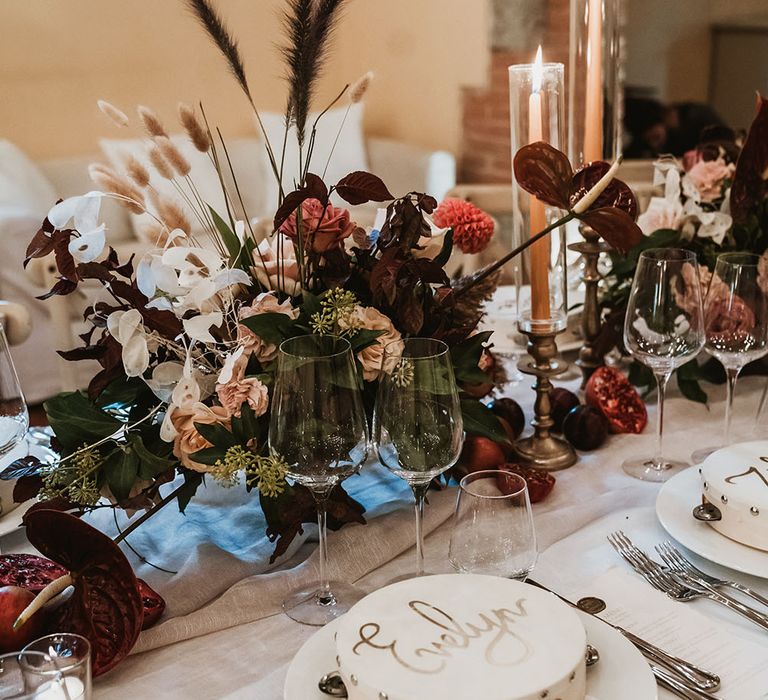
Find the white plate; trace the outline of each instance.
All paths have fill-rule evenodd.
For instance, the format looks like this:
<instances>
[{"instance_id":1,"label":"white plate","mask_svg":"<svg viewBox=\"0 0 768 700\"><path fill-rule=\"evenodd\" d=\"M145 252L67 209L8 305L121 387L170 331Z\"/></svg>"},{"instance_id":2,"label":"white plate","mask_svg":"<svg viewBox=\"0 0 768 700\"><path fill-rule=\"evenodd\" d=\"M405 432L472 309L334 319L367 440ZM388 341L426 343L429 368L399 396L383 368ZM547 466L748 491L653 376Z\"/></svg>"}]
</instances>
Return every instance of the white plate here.
<instances>
[{"instance_id":1,"label":"white plate","mask_svg":"<svg viewBox=\"0 0 768 700\"><path fill-rule=\"evenodd\" d=\"M53 462L57 457L56 453L49 448L35 443L29 443L27 446L19 445L0 462L0 471L14 460L29 454L33 455L45 462ZM31 500L19 505L0 517L0 538L16 530L22 523L23 517L26 511L35 501Z\"/></svg>"},{"instance_id":2,"label":"white plate","mask_svg":"<svg viewBox=\"0 0 768 700\"><path fill-rule=\"evenodd\" d=\"M701 487L698 467L692 467L677 474L663 485L658 495L656 503L656 513L663 527L672 537L689 550L710 561L736 571L768 579L768 553L733 541L720 534L709 525L694 518L691 510L701 502Z\"/></svg>"},{"instance_id":3,"label":"white plate","mask_svg":"<svg viewBox=\"0 0 768 700\"><path fill-rule=\"evenodd\" d=\"M588 670L587 677L588 700L657 700L657 688L652 672L642 656L621 634L592 616L577 611L586 629L589 643L598 649L601 658L598 664ZM322 628L306 641L294 657L288 669L284 690L284 700L328 700L328 696L319 691L317 683L324 674L336 668L335 651L333 636L341 617Z\"/></svg>"}]
</instances>

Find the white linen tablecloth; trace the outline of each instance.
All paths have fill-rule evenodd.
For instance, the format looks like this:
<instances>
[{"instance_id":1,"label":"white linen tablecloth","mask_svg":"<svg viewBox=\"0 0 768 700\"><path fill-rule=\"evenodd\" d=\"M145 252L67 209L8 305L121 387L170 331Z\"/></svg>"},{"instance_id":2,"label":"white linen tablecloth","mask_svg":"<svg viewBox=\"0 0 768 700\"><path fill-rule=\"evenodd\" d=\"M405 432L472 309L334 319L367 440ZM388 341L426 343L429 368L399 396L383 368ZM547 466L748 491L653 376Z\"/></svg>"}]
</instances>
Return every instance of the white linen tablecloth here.
<instances>
[{"instance_id":1,"label":"white linen tablecloth","mask_svg":"<svg viewBox=\"0 0 768 700\"><path fill-rule=\"evenodd\" d=\"M157 587L168 601L168 619L141 636L133 655L95 684L96 699L159 698L255 698L266 700L281 699L287 665L297 650L316 629L297 624L281 613L280 602L287 592L317 579L315 541L296 542L286 558L272 569L265 563L272 546L263 536L263 523L254 499L209 486L182 516L171 506L129 538L134 549L154 564L180 572L175 576L154 570L126 551L138 574ZM655 406L649 406L649 425L642 435L610 436L606 444L596 452L582 454L576 466L556 474L558 483L550 497L533 508L540 552L606 514L654 504L659 485L637 481L625 475L619 466L625 457L651 454L654 444ZM348 526L329 537L331 577L351 582L370 592L412 569L414 534L412 497L402 481L379 466L372 465L347 482L350 492L369 507L367 526ZM667 456L687 460L693 450L716 443L723 433L724 387L705 386L712 400L709 407L684 400L673 390L669 392L665 414ZM446 556L456 488L430 493L425 522L427 570L435 573L451 570ZM764 379L748 377L739 381L733 433L736 440L766 436L764 427L756 434L754 416ZM520 401L530 418L533 394L525 381L507 393ZM3 539L4 550L24 548L22 533ZM578 379L559 383L575 390Z\"/></svg>"}]
</instances>

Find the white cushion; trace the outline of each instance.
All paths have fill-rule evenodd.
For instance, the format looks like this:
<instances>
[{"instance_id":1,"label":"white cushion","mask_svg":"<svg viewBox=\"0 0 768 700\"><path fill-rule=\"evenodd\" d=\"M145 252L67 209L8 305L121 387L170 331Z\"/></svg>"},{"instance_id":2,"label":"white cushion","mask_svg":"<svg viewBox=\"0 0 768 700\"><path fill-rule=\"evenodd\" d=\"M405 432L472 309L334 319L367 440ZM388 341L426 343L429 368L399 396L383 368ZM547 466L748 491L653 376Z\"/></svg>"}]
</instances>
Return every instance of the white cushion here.
<instances>
[{"instance_id":1,"label":"white cushion","mask_svg":"<svg viewBox=\"0 0 768 700\"><path fill-rule=\"evenodd\" d=\"M18 147L6 140L0 140L0 207L7 210L14 209L20 214L29 213L42 220L50 208L56 201L56 192L51 184L35 163L28 158Z\"/></svg>"},{"instance_id":2,"label":"white cushion","mask_svg":"<svg viewBox=\"0 0 768 700\"><path fill-rule=\"evenodd\" d=\"M319 120L309 171L322 177L327 161L333 152L324 180L328 184L334 184L342 177L355 170L368 170L368 163L363 132L363 103L351 104L346 120L347 106L330 110ZM289 133L285 149L284 170L282 181L285 193L294 190L294 183L298 178L298 145L293 127ZM275 152L276 161L280 163L284 133L284 114L269 112L260 112L262 122L268 138ZM272 172L265 149L262 155L265 172L270 174L265 187L268 202L274 211L277 205L278 189L277 180ZM308 118L304 149L306 153L313 123L319 113L311 113ZM338 140L333 148L338 133ZM339 133L343 121L344 125Z\"/></svg>"},{"instance_id":3,"label":"white cushion","mask_svg":"<svg viewBox=\"0 0 768 700\"><path fill-rule=\"evenodd\" d=\"M195 212L179 193L175 185L161 176L152 166L146 155L149 141L145 139L128 139L124 140L102 139L99 144L109 164L119 172L124 172L124 162L126 154L131 153L144 163L150 172L151 184L163 198L172 199L181 207L191 222L193 236L205 230ZM257 139L236 139L226 143L248 214L252 217L258 215L263 208L260 183L261 171L257 151L260 147ZM174 135L170 138L191 165L190 176L200 197L226 220L226 205L219 178L208 154L199 152L185 135ZM152 219L146 215L131 215L134 232L137 238L142 239L142 228ZM176 179L190 200L195 201L184 178ZM240 219L242 215L234 188L229 187L230 195L236 205L236 214ZM230 184L231 180L223 153L218 149L223 164L225 181Z\"/></svg>"}]
</instances>

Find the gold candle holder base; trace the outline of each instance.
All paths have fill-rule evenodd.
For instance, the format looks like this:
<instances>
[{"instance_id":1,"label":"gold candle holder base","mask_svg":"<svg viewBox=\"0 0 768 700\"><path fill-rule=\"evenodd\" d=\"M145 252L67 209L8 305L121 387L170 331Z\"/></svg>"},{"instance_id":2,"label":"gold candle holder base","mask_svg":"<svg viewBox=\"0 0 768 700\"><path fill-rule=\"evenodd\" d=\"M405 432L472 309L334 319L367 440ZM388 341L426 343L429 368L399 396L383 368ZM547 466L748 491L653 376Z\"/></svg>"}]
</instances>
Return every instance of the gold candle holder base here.
<instances>
[{"instance_id":1,"label":"gold candle holder base","mask_svg":"<svg viewBox=\"0 0 768 700\"><path fill-rule=\"evenodd\" d=\"M610 251L611 247L600 239L599 235L590 227L584 224L580 224L579 229L585 241L570 244L568 248L581 254L584 259L584 268L581 278L585 286L585 295L581 321L581 328L584 344L580 350L576 363L582 371L582 389L586 384L589 378L596 369L604 364L604 358L597 353L594 344L600 333L602 324L598 300L598 285L602 277L598 270L599 257L601 253Z\"/></svg>"},{"instance_id":2,"label":"gold candle holder base","mask_svg":"<svg viewBox=\"0 0 768 700\"><path fill-rule=\"evenodd\" d=\"M551 405L549 393L552 388L550 378L566 371L568 364L557 358L558 352L554 337L561 331L550 328L542 330L534 329L528 331L520 329L528 338L527 346L529 357L523 358L518 365L520 372L537 377L534 388L536 395L534 406L534 418L531 422L535 434L517 441L514 446L518 455L538 468L548 471L562 470L571 466L577 461L576 452L568 442L551 434L551 429L554 423L551 417Z\"/></svg>"}]
</instances>

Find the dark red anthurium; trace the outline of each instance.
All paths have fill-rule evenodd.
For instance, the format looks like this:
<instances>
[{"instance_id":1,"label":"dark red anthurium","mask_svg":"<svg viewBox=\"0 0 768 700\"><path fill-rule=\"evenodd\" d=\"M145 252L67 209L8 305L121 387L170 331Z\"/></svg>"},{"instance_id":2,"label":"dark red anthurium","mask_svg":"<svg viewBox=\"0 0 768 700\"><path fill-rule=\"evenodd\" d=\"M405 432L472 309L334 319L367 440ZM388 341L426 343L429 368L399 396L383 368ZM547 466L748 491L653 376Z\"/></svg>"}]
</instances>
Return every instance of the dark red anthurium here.
<instances>
[{"instance_id":1,"label":"dark red anthurium","mask_svg":"<svg viewBox=\"0 0 768 700\"><path fill-rule=\"evenodd\" d=\"M757 95L757 113L751 125L743 148L738 159L731 189L730 206L732 217L738 223L744 223L757 204L768 194L768 98Z\"/></svg>"},{"instance_id":2,"label":"dark red anthurium","mask_svg":"<svg viewBox=\"0 0 768 700\"><path fill-rule=\"evenodd\" d=\"M574 172L568 158L560 151L549 144L540 141L522 147L516 154L513 163L515 178L522 188L546 204L570 211L608 171L610 166L602 161L595 161ZM614 178L586 211L574 216L591 227L612 246L620 252L625 252L639 243L644 236L635 222L638 213L636 200L630 188L623 182Z\"/></svg>"}]
</instances>

